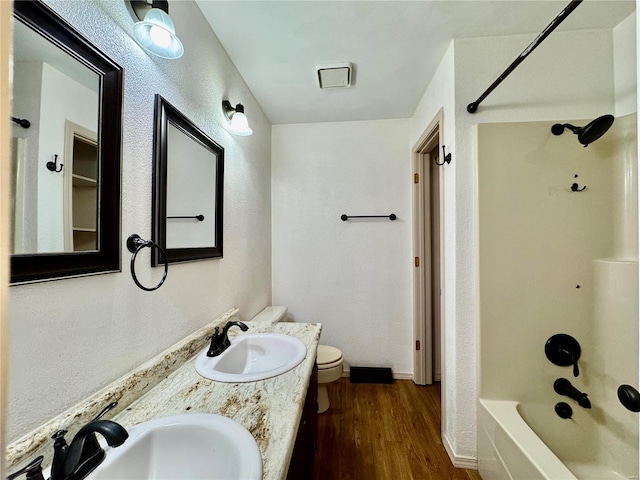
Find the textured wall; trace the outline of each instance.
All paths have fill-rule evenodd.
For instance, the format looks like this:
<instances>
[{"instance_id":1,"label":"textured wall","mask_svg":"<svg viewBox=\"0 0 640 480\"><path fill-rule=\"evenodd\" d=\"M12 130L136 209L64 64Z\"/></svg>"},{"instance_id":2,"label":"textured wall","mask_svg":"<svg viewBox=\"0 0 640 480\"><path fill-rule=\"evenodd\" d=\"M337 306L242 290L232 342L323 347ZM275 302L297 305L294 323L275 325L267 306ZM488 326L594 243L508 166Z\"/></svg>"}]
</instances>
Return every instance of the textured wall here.
<instances>
[{"instance_id":1,"label":"textured wall","mask_svg":"<svg viewBox=\"0 0 640 480\"><path fill-rule=\"evenodd\" d=\"M34 428L137 366L233 306L239 307L243 316L250 317L271 301L270 179L271 126L194 2L171 2L171 14L186 53L180 60L170 61L148 56L131 37L133 23L123 1L73 1L55 0L48 3L83 34L125 68L125 87L122 156L122 272L11 287L9 318L10 337L9 402L7 433L10 441ZM127 236L135 232L148 239L151 230L152 149L154 93L159 93L225 148L224 223L224 258L171 266L166 284L156 292L144 292L134 285L129 273L129 254L124 246ZM252 137L233 137L223 129L222 98L243 103L254 130ZM150 284L160 278L160 271L149 268L149 257L147 253L137 261L138 274L143 283Z\"/></svg>"},{"instance_id":2,"label":"textured wall","mask_svg":"<svg viewBox=\"0 0 640 480\"><path fill-rule=\"evenodd\" d=\"M444 261L442 265L444 272L444 284L442 290L444 306L444 314L442 335L444 340L441 344L443 349L442 367L445 373L440 375L442 380L441 398L444 409L442 424L442 432L446 445L453 445L456 434L456 427L460 419L455 408L457 385L455 370L457 351L455 347L456 343L455 321L456 315L456 249L450 247L456 245L456 223L455 219L456 197L455 185L457 162L453 161L442 168L443 179L444 239ZM443 123L440 127L444 137L444 143L455 160L456 155L455 142L455 92L452 87L455 83L455 47L452 41L435 74L427 88L411 120L411 136L409 148L415 149L420 138L439 110L443 110Z\"/></svg>"},{"instance_id":3,"label":"textured wall","mask_svg":"<svg viewBox=\"0 0 640 480\"><path fill-rule=\"evenodd\" d=\"M412 373L411 244L410 156L407 149L409 120L374 121L281 125L273 127L272 152L273 284L273 304L285 304L296 322L323 322L322 343L341 348L347 365L392 367L396 374ZM378 215L396 213L398 220L381 219L340 221L343 213L350 215Z\"/></svg>"}]
</instances>

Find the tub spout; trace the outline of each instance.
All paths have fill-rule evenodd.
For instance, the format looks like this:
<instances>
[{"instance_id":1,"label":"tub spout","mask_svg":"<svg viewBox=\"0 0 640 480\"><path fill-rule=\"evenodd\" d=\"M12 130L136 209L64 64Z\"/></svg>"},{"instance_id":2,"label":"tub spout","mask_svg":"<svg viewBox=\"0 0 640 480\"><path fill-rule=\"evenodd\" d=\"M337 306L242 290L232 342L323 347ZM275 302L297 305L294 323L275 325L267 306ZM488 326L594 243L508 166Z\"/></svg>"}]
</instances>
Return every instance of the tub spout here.
<instances>
[{"instance_id":1,"label":"tub spout","mask_svg":"<svg viewBox=\"0 0 640 480\"><path fill-rule=\"evenodd\" d=\"M570 381L564 378L558 378L554 383L554 389L558 394L567 396L572 399L576 401L582 407L587 409L591 409L591 404L588 398L588 394L581 392L570 383Z\"/></svg>"}]
</instances>

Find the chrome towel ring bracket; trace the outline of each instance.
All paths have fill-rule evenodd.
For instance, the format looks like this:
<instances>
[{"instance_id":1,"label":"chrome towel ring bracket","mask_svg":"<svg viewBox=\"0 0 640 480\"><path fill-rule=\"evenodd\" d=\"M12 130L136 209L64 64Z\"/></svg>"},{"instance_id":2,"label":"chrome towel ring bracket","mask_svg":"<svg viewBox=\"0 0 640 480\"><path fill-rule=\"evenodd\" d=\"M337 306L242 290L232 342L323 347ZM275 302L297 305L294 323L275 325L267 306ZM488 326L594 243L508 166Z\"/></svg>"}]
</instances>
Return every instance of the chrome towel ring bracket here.
<instances>
[{"instance_id":1,"label":"chrome towel ring bracket","mask_svg":"<svg viewBox=\"0 0 640 480\"><path fill-rule=\"evenodd\" d=\"M130 264L131 273L134 283L141 289L145 291L152 291L156 290L162 286L166 279L168 271L168 261L166 253L164 249L152 241L144 240L137 234L131 234L127 240L127 249L132 253L133 253ZM156 286L151 288L143 286L138 280L135 271L135 262L137 255L144 247L157 248L160 252L163 258L164 264L164 273L162 279Z\"/></svg>"}]
</instances>

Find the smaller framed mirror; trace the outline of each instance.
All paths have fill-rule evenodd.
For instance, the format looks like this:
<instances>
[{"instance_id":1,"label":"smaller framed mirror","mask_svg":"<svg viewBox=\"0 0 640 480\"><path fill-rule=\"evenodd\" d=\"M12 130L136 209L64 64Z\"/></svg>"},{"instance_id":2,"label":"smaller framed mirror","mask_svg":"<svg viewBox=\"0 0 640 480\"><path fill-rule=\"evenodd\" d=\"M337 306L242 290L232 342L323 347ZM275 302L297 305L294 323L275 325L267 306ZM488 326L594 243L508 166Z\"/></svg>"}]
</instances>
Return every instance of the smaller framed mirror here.
<instances>
[{"instance_id":1,"label":"smaller framed mirror","mask_svg":"<svg viewBox=\"0 0 640 480\"><path fill-rule=\"evenodd\" d=\"M223 256L223 199L224 149L208 136L161 96L156 94L155 106L153 220L153 241L166 250L168 263L191 261ZM156 249L150 261L154 267L164 262Z\"/></svg>"}]
</instances>

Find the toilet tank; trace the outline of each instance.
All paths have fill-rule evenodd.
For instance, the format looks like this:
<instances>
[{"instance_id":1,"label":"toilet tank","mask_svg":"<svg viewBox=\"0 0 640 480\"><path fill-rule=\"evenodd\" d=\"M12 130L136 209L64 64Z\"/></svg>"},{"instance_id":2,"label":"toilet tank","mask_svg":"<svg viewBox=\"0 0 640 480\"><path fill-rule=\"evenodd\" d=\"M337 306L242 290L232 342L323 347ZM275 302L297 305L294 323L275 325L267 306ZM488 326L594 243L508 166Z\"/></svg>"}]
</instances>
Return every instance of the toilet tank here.
<instances>
[{"instance_id":1,"label":"toilet tank","mask_svg":"<svg viewBox=\"0 0 640 480\"><path fill-rule=\"evenodd\" d=\"M251 319L250 321L264 321L272 323L276 323L286 320L287 310L286 306L268 306Z\"/></svg>"}]
</instances>

